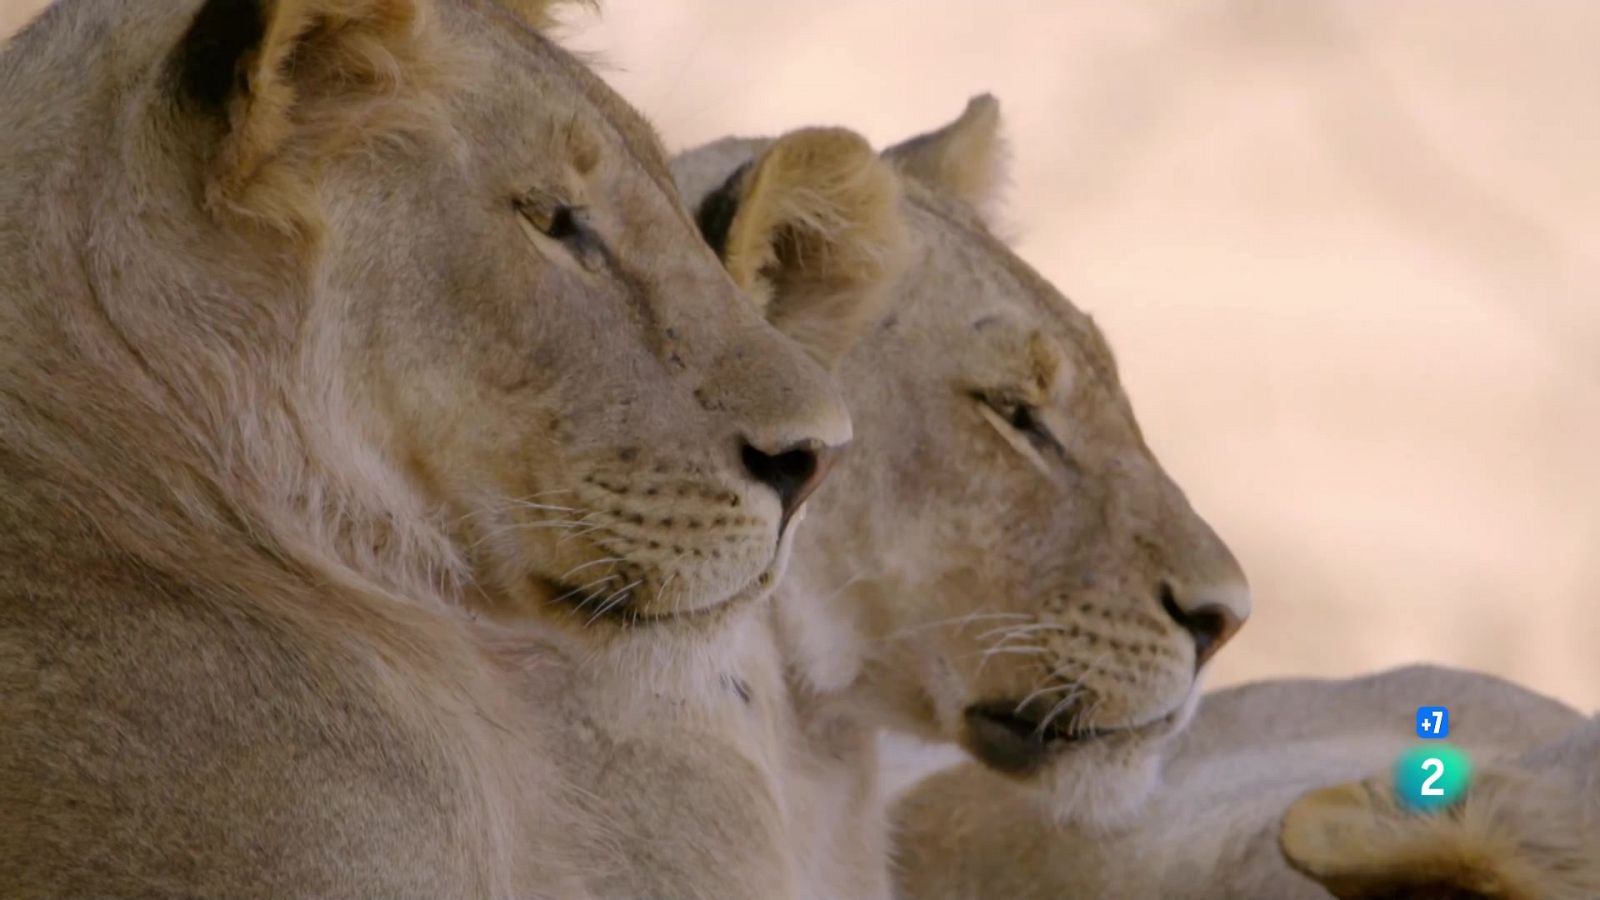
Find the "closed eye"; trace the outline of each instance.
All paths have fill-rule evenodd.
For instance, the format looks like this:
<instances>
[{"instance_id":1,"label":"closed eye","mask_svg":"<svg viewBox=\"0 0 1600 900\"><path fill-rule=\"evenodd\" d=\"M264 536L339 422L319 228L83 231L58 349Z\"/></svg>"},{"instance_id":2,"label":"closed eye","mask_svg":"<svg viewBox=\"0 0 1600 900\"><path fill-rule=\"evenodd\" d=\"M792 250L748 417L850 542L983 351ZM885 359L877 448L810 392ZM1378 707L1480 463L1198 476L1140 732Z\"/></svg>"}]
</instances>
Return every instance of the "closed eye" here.
<instances>
[{"instance_id":1,"label":"closed eye","mask_svg":"<svg viewBox=\"0 0 1600 900\"><path fill-rule=\"evenodd\" d=\"M571 240L579 237L587 227L584 222L582 208L569 206L558 207L550 216L548 223L542 230L548 236L557 240Z\"/></svg>"},{"instance_id":2,"label":"closed eye","mask_svg":"<svg viewBox=\"0 0 1600 900\"><path fill-rule=\"evenodd\" d=\"M983 416L1013 448L1047 477L1059 482L1077 472L1077 467L1064 447L1050 430L1038 407L1003 394L973 391L972 396Z\"/></svg>"},{"instance_id":3,"label":"closed eye","mask_svg":"<svg viewBox=\"0 0 1600 900\"><path fill-rule=\"evenodd\" d=\"M974 396L1013 430L1033 442L1045 445L1041 449L1049 448L1061 450L1059 443L1042 418L1037 407L1021 401L1000 395L985 393L978 393Z\"/></svg>"},{"instance_id":4,"label":"closed eye","mask_svg":"<svg viewBox=\"0 0 1600 900\"><path fill-rule=\"evenodd\" d=\"M603 259L602 241L590 225L585 207L558 202L536 190L517 199L513 205L530 234L538 240L547 240L561 245L570 256L584 268L591 271L598 269Z\"/></svg>"},{"instance_id":5,"label":"closed eye","mask_svg":"<svg viewBox=\"0 0 1600 900\"><path fill-rule=\"evenodd\" d=\"M1024 404L1017 404L1010 408L1009 415L1003 414L1009 424L1020 432L1037 434L1046 437L1050 436L1048 429L1041 421L1033 408Z\"/></svg>"}]
</instances>

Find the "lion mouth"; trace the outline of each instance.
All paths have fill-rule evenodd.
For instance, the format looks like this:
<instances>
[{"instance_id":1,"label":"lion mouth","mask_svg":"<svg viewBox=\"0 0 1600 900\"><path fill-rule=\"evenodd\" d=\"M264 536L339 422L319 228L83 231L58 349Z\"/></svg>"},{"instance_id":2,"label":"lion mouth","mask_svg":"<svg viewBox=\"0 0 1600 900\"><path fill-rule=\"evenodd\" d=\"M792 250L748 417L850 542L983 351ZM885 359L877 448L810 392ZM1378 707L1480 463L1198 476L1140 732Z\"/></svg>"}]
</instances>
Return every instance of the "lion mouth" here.
<instances>
[{"instance_id":1,"label":"lion mouth","mask_svg":"<svg viewBox=\"0 0 1600 900\"><path fill-rule=\"evenodd\" d=\"M1101 736L1102 731L1092 728L1071 728L1075 711L1066 711L1053 717L1047 717L1048 710L1037 711L1004 702L975 704L964 711L967 747L983 762L994 769L1011 774L1027 774L1040 768L1048 758L1071 744L1092 740Z\"/></svg>"},{"instance_id":2,"label":"lion mouth","mask_svg":"<svg viewBox=\"0 0 1600 900\"><path fill-rule=\"evenodd\" d=\"M637 582L620 588L614 588L607 584L596 587L574 585L554 579L540 577L539 581L546 592L550 594L552 603L596 620L607 618L627 618L636 601Z\"/></svg>"},{"instance_id":3,"label":"lion mouth","mask_svg":"<svg viewBox=\"0 0 1600 900\"><path fill-rule=\"evenodd\" d=\"M762 580L719 601L708 605L662 612L651 612L641 607L647 596L642 593L643 578L619 589L593 588L572 585L553 579L538 576L537 580L548 595L552 604L565 610L586 627L605 622L628 627L684 623L703 623L741 605L765 590L766 580Z\"/></svg>"},{"instance_id":4,"label":"lion mouth","mask_svg":"<svg viewBox=\"0 0 1600 900\"><path fill-rule=\"evenodd\" d=\"M1091 704L1084 703L1058 710L1053 704L1001 702L976 703L964 710L965 732L963 743L981 762L998 771L1015 775L1027 775L1036 772L1051 759L1075 746L1119 738L1145 738L1164 732L1182 712L1176 710L1139 724L1107 728L1082 725L1077 721Z\"/></svg>"}]
</instances>

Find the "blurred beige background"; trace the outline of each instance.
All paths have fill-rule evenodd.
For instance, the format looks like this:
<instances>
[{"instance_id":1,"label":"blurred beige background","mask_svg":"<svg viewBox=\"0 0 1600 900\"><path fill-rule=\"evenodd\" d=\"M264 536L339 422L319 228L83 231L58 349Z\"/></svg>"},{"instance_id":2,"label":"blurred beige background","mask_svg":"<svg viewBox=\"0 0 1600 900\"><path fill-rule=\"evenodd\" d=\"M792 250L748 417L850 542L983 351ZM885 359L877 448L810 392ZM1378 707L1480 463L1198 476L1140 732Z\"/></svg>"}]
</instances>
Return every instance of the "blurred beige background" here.
<instances>
[{"instance_id":1,"label":"blurred beige background","mask_svg":"<svg viewBox=\"0 0 1600 900\"><path fill-rule=\"evenodd\" d=\"M674 149L732 133L761 134L816 122L852 125L882 145L952 119L972 92L1000 96L1016 153L1007 226L1022 254L1100 321L1118 350L1126 381L1154 447L1243 559L1256 591L1257 616L1219 663L1214 684L1285 673L1348 674L1416 659L1500 672L1592 710L1600 705L1600 163L1600 4L1578 0L1218 0L1078 3L1055 0L606 0L604 16L573 15L567 43L595 52L608 80L653 117ZM0 34L20 24L39 0L0 0Z\"/></svg>"}]
</instances>

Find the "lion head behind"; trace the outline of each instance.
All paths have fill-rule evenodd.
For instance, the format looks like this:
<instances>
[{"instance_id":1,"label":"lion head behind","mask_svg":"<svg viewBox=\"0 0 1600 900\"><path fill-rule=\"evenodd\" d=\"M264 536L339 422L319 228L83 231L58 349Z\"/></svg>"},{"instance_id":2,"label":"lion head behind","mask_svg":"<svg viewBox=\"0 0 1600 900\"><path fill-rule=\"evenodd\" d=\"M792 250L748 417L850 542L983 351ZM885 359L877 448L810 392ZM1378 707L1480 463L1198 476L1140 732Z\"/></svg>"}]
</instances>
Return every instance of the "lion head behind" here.
<instances>
[{"instance_id":1,"label":"lion head behind","mask_svg":"<svg viewBox=\"0 0 1600 900\"><path fill-rule=\"evenodd\" d=\"M816 128L768 140L727 139L677 157L673 169L709 238L739 280L754 283L770 319L827 358L839 346L787 310L801 288L878 294L876 323L838 360L838 373L860 437L820 495L796 547L796 566L780 590L779 612L794 667L810 691L846 693L870 706L878 723L964 745L990 766L1047 789L1063 817L1116 815L1136 805L1153 784L1158 749L1187 720L1201 668L1248 617L1249 595L1240 566L1145 445L1106 341L1092 321L993 235L985 219L1004 160L997 102L976 98L957 121L883 152L898 188L895 206L867 215L830 177L809 176L791 162L819 142ZM803 200L843 194L853 223L811 253L751 253L772 243L770 222L735 211L784 182ZM898 219L909 247L904 268L874 267L886 219Z\"/></svg>"}]
</instances>

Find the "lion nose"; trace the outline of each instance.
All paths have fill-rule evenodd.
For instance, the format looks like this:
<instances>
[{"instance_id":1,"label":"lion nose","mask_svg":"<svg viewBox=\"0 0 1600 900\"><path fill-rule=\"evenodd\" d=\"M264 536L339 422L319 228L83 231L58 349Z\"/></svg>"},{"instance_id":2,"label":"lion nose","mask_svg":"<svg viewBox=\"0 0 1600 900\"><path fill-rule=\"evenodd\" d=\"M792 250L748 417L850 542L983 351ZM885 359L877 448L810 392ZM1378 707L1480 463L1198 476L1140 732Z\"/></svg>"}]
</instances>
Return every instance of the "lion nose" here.
<instances>
[{"instance_id":1,"label":"lion nose","mask_svg":"<svg viewBox=\"0 0 1600 900\"><path fill-rule=\"evenodd\" d=\"M1243 625L1249 614L1248 600L1233 596L1243 592L1237 589L1222 591L1186 591L1176 588L1171 582L1162 582L1160 589L1162 609L1192 636L1195 648L1196 670L1202 667Z\"/></svg>"},{"instance_id":2,"label":"lion nose","mask_svg":"<svg viewBox=\"0 0 1600 900\"><path fill-rule=\"evenodd\" d=\"M746 441L740 453L745 469L755 480L769 487L776 493L782 507L782 521L785 526L793 514L817 488L829 472L837 456L838 448L828 446L817 440L812 439L793 444L775 452L768 452Z\"/></svg>"}]
</instances>

